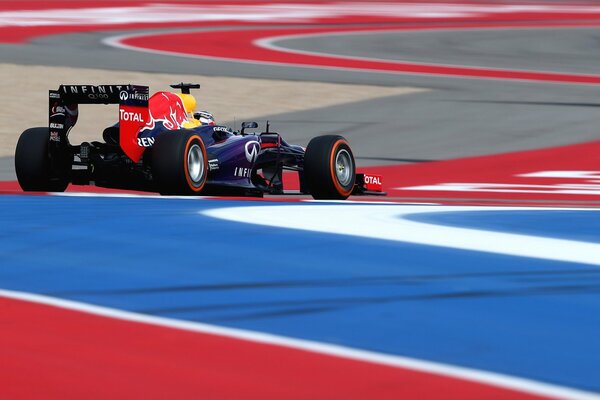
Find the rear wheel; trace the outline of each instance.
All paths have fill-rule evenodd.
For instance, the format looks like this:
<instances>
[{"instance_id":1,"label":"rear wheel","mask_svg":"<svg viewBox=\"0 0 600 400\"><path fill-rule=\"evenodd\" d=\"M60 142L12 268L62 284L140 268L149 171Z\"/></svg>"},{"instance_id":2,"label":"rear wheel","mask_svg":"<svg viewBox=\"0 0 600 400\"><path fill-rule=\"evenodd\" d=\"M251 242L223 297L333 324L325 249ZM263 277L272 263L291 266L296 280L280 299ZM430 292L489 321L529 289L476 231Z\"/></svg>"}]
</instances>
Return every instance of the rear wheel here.
<instances>
[{"instance_id":1,"label":"rear wheel","mask_svg":"<svg viewBox=\"0 0 600 400\"><path fill-rule=\"evenodd\" d=\"M304 174L311 195L316 199L346 199L352 192L355 182L355 162L352 152L348 143L342 136L334 135L324 135L312 139L309 143L306 150L304 161Z\"/></svg>"},{"instance_id":2,"label":"rear wheel","mask_svg":"<svg viewBox=\"0 0 600 400\"><path fill-rule=\"evenodd\" d=\"M203 140L193 132L185 130L166 132L157 138L152 148L152 166L153 176L159 192L166 195L191 195L198 194L202 191L207 179L208 164L206 150Z\"/></svg>"},{"instance_id":3,"label":"rear wheel","mask_svg":"<svg viewBox=\"0 0 600 400\"><path fill-rule=\"evenodd\" d=\"M48 151L48 146L50 134L48 128L41 127L27 129L21 135L18 141L15 153L15 168L18 181L22 189L26 191L63 192L67 187L69 183L68 175L66 171L62 174L54 175L51 172L51 162Z\"/></svg>"}]
</instances>

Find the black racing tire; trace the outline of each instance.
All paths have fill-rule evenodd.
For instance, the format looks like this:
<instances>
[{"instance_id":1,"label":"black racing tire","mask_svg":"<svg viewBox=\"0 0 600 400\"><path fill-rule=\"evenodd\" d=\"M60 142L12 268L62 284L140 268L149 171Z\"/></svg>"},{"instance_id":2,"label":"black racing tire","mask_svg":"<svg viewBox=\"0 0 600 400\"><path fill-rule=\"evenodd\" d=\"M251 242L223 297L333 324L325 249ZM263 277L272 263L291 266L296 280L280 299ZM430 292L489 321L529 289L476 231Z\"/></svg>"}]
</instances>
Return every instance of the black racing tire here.
<instances>
[{"instance_id":1,"label":"black racing tire","mask_svg":"<svg viewBox=\"0 0 600 400\"><path fill-rule=\"evenodd\" d=\"M21 187L25 191L58 192L64 192L69 184L68 176L66 172L60 176L52 176L50 168L50 159L48 151L48 146L50 134L48 128L44 127L26 129L21 135L18 141L15 153L15 169L18 181Z\"/></svg>"},{"instance_id":2,"label":"black racing tire","mask_svg":"<svg viewBox=\"0 0 600 400\"><path fill-rule=\"evenodd\" d=\"M157 190L164 195L198 195L204 187L207 179L208 169L208 162L205 144L199 135L192 131L186 130L164 132L158 137L152 147L152 171Z\"/></svg>"},{"instance_id":3,"label":"black racing tire","mask_svg":"<svg viewBox=\"0 0 600 400\"><path fill-rule=\"evenodd\" d=\"M309 143L306 150L304 160L304 174L310 194L316 199L330 199L334 200L345 199L352 193L355 183L356 174L354 157L348 142L342 136L334 135L324 135L312 139Z\"/></svg>"}]
</instances>

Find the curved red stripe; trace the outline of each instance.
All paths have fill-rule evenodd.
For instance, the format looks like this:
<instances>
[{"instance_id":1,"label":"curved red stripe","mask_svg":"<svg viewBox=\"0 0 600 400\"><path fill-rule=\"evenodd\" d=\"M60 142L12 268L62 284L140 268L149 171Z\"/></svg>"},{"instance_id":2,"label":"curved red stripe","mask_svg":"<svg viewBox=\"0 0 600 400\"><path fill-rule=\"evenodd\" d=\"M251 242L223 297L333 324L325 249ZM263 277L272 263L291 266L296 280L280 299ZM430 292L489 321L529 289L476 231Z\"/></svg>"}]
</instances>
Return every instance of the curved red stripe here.
<instances>
[{"instance_id":1,"label":"curved red stripe","mask_svg":"<svg viewBox=\"0 0 600 400\"><path fill-rule=\"evenodd\" d=\"M35 399L95 398L128 399L136 398L153 399L175 398L252 399L388 399L411 398L432 399L440 397L462 399L537 399L541 397L463 380L277 346L263 344L236 339L108 318L44 305L4 298L0 298L1 321L5 328L0 330L0 371L0 387L5 398Z\"/></svg>"},{"instance_id":2,"label":"curved red stripe","mask_svg":"<svg viewBox=\"0 0 600 400\"><path fill-rule=\"evenodd\" d=\"M147 35L137 36L121 39L118 43L130 48L174 54L257 63L274 63L287 65L364 70L379 72L452 76L477 78L521 80L565 83L600 84L600 75L578 74L530 71L463 66L452 66L433 64L360 59L323 55L299 54L293 51L277 50L257 46L256 41L291 35L321 35L364 32L445 29L507 29L517 27L549 27L600 26L600 23L576 23L568 24L558 23L530 24L517 23L496 25L474 24L423 26L401 26L393 25L370 27L321 27L277 29L226 30Z\"/></svg>"}]
</instances>

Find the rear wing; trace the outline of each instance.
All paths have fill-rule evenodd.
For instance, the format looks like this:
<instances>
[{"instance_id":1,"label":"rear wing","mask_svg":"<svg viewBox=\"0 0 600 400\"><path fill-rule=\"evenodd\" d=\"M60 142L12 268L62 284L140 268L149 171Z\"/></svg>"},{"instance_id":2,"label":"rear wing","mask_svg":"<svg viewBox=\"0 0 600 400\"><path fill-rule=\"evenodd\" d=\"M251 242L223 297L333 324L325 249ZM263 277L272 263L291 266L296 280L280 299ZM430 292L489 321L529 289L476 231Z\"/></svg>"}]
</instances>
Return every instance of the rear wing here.
<instances>
[{"instance_id":1,"label":"rear wing","mask_svg":"<svg viewBox=\"0 0 600 400\"><path fill-rule=\"evenodd\" d=\"M61 85L57 90L49 90L49 121L50 141L53 146L66 146L68 142L67 137L69 132L78 120L78 104L119 104L119 114L120 146L127 156L137 163L145 149L137 144L137 134L140 128L144 126L149 119L148 103L149 97L149 87L126 84L122 85Z\"/></svg>"}]
</instances>

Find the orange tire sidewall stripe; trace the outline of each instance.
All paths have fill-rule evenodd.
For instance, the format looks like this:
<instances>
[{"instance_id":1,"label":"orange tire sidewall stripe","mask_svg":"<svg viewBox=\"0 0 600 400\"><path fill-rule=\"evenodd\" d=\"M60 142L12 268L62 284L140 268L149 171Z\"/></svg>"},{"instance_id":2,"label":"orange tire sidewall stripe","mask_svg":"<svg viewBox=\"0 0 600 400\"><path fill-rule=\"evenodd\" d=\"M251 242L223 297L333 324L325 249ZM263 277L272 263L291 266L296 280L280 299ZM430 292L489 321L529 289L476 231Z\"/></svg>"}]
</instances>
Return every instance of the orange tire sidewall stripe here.
<instances>
[{"instance_id":1,"label":"orange tire sidewall stripe","mask_svg":"<svg viewBox=\"0 0 600 400\"><path fill-rule=\"evenodd\" d=\"M347 190L342 187L338 181L335 169L337 166L335 163L335 157L337 148L341 145L344 144L349 147L348 143L343 139L339 139L334 143L330 157L330 162L329 164L331 177L335 187L337 191L341 194L345 196L350 195L353 189L353 186Z\"/></svg>"},{"instance_id":2,"label":"orange tire sidewall stripe","mask_svg":"<svg viewBox=\"0 0 600 400\"><path fill-rule=\"evenodd\" d=\"M206 177L207 169L207 157L206 150L204 144L202 140L199 136L195 135L190 137L186 143L184 154L184 172L186 180L190 189L195 192L200 192L203 188L206 182L206 178L199 187L195 187L189 176L188 171L188 152L192 143L196 138L198 141L203 154L204 164L204 174Z\"/></svg>"}]
</instances>

